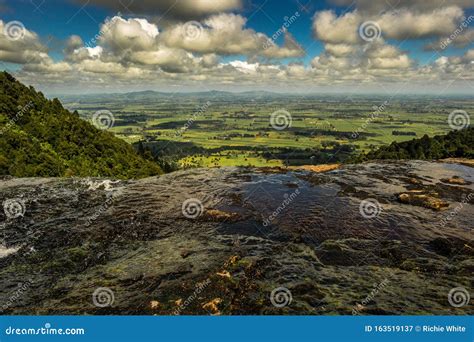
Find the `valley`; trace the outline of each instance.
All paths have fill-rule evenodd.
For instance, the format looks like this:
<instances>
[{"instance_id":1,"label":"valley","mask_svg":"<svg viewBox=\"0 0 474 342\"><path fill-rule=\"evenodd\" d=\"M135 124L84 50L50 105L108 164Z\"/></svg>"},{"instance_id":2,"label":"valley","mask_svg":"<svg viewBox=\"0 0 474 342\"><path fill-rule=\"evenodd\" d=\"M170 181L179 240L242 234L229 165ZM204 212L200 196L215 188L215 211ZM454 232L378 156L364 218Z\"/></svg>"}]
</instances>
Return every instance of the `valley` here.
<instances>
[{"instance_id":1,"label":"valley","mask_svg":"<svg viewBox=\"0 0 474 342\"><path fill-rule=\"evenodd\" d=\"M474 99L467 97L400 96L396 97L350 95L298 95L263 92L230 93L217 91L200 93L176 94L147 91L138 93L70 96L60 97L66 108L78 111L82 119L91 120L95 112L101 111L108 112L113 118L113 125L106 128L130 144L145 140L144 145L151 150L154 156L172 161L175 168L240 166L286 166L342 162L356 155L395 141L399 142L420 138L425 134L432 136L446 133L452 130L448 122L448 114L460 107L468 111L474 109Z\"/></svg>"}]
</instances>

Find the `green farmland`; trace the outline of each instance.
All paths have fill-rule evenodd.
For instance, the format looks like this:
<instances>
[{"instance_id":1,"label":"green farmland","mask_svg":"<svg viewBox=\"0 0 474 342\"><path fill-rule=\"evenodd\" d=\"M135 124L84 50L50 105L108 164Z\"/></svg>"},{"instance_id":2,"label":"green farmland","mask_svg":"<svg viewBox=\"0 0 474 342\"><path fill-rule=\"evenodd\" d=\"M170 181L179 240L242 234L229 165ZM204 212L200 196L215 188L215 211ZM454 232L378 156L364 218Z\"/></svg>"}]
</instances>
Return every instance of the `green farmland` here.
<instances>
[{"instance_id":1,"label":"green farmland","mask_svg":"<svg viewBox=\"0 0 474 342\"><path fill-rule=\"evenodd\" d=\"M461 109L470 112L474 107L474 99L459 98L409 97L360 96L286 95L270 93L234 93L217 92L182 94L169 94L153 92L83 96L79 97L68 96L61 98L69 109L78 111L82 118L90 120L97 111L108 111L113 114L114 124L108 129L130 144L140 141L155 154L172 159L179 167L262 166L300 165L343 161L349 156L387 144L419 138L426 134L430 136L447 133L452 129L447 120L452 111Z\"/></svg>"}]
</instances>

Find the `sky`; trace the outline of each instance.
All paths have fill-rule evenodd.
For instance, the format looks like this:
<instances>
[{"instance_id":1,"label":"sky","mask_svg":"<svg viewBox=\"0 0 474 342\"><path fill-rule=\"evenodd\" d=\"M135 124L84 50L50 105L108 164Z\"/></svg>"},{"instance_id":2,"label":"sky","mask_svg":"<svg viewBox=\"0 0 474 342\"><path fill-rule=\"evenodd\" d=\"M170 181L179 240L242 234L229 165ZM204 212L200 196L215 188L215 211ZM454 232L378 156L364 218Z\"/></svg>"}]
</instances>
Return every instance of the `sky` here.
<instances>
[{"instance_id":1,"label":"sky","mask_svg":"<svg viewBox=\"0 0 474 342\"><path fill-rule=\"evenodd\" d=\"M0 0L0 68L14 74L18 79L47 93L58 94L77 94L150 90L177 92L216 90L239 91L259 90L287 92L321 93L454 94L472 94L474 87L474 0L252 0Z\"/></svg>"}]
</instances>

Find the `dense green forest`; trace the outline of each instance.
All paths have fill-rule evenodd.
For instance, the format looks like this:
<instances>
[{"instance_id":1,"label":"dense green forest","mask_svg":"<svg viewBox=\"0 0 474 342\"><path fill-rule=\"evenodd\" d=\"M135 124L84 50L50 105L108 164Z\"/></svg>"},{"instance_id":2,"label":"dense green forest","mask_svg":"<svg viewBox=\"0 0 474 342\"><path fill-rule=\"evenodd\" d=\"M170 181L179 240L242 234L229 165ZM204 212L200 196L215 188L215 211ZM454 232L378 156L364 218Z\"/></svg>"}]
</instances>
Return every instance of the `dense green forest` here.
<instances>
[{"instance_id":1,"label":"dense green forest","mask_svg":"<svg viewBox=\"0 0 474 342\"><path fill-rule=\"evenodd\" d=\"M76 112L72 113L64 108L58 99L47 100L41 92L37 92L34 88L23 85L8 73L4 72L0 74L0 175L10 175L18 177L31 177L35 176L50 177L62 176L132 178L140 178L163 173L157 164L142 157L128 144L115 136L111 133L98 129L88 122L82 120Z\"/></svg>"},{"instance_id":2,"label":"dense green forest","mask_svg":"<svg viewBox=\"0 0 474 342\"><path fill-rule=\"evenodd\" d=\"M431 138L426 135L421 138L399 143L394 142L388 146L384 146L359 157L357 161L361 161L387 159L397 160L404 159L411 159L432 160L455 157L474 158L474 128L469 127L465 129L457 131L453 131L445 135L436 136Z\"/></svg>"}]
</instances>

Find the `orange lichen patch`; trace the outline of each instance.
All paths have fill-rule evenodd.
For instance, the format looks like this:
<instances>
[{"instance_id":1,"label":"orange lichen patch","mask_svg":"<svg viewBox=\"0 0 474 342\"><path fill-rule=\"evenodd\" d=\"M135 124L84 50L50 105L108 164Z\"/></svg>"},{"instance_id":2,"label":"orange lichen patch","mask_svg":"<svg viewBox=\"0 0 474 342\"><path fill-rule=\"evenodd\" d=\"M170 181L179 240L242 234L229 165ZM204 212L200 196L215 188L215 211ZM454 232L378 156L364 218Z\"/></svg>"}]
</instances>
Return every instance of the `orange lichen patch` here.
<instances>
[{"instance_id":1,"label":"orange lichen patch","mask_svg":"<svg viewBox=\"0 0 474 342\"><path fill-rule=\"evenodd\" d=\"M448 179L441 179L442 182L445 183L457 185L467 185L471 184L471 183L460 177L456 176L453 177Z\"/></svg>"},{"instance_id":2,"label":"orange lichen patch","mask_svg":"<svg viewBox=\"0 0 474 342\"><path fill-rule=\"evenodd\" d=\"M293 166L289 167L290 170L301 170L314 172L319 173L327 172L335 170L340 168L342 164L324 164L320 165L313 165Z\"/></svg>"},{"instance_id":3,"label":"orange lichen patch","mask_svg":"<svg viewBox=\"0 0 474 342\"><path fill-rule=\"evenodd\" d=\"M429 194L423 193L419 191L411 191L406 193L402 193L398 195L399 201L403 203L427 208L438 211L444 210L449 207L449 203L445 202L437 197L436 198L437 194Z\"/></svg>"},{"instance_id":4,"label":"orange lichen patch","mask_svg":"<svg viewBox=\"0 0 474 342\"><path fill-rule=\"evenodd\" d=\"M240 258L240 257L236 255L237 256L231 256L227 262L226 261L226 265L232 265L232 266L236 264Z\"/></svg>"},{"instance_id":5,"label":"orange lichen patch","mask_svg":"<svg viewBox=\"0 0 474 342\"><path fill-rule=\"evenodd\" d=\"M215 209L208 209L202 214L201 219L206 221L221 222L227 221L229 222L233 222L237 221L241 219L241 217L238 213L228 212L223 211Z\"/></svg>"},{"instance_id":6,"label":"orange lichen patch","mask_svg":"<svg viewBox=\"0 0 474 342\"><path fill-rule=\"evenodd\" d=\"M231 274L227 271L223 270L225 271L219 272L216 273L216 274L221 277L230 279L231 278Z\"/></svg>"},{"instance_id":7,"label":"orange lichen patch","mask_svg":"<svg viewBox=\"0 0 474 342\"><path fill-rule=\"evenodd\" d=\"M159 301L153 300L155 301L151 301L150 304L150 308L153 310L155 310L159 308L161 304Z\"/></svg>"},{"instance_id":8,"label":"orange lichen patch","mask_svg":"<svg viewBox=\"0 0 474 342\"><path fill-rule=\"evenodd\" d=\"M219 315L220 313L218 306L221 302L222 304L222 299L220 298L216 298L205 304L201 307L204 309L209 311L214 315Z\"/></svg>"}]
</instances>

